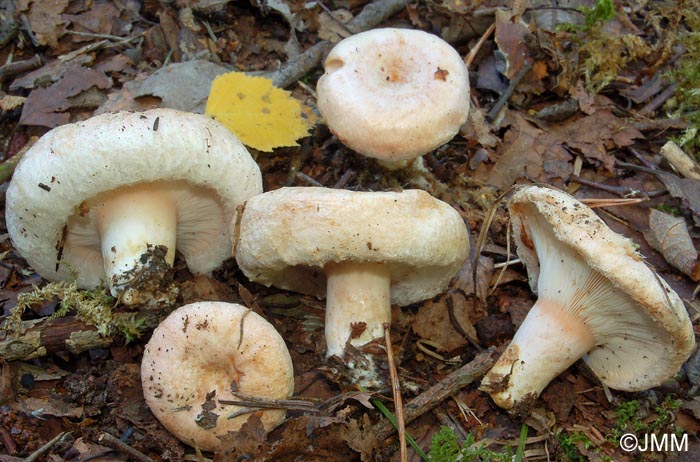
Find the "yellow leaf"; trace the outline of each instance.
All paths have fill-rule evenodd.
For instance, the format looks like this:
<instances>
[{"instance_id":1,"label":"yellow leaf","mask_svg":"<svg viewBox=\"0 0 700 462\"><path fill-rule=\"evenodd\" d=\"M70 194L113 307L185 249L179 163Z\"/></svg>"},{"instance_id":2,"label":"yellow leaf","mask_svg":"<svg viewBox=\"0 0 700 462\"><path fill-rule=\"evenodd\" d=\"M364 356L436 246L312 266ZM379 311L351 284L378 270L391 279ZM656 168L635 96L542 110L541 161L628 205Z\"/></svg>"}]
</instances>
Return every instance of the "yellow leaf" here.
<instances>
[{"instance_id":1,"label":"yellow leaf","mask_svg":"<svg viewBox=\"0 0 700 462\"><path fill-rule=\"evenodd\" d=\"M273 148L287 146L298 146L296 140L308 135L309 124L303 114L302 104L291 96L287 91L274 87L271 80L261 77L254 77L238 72L230 72L216 77L212 84L206 107L205 113L229 128L244 144L257 150L270 152Z\"/></svg>"}]
</instances>

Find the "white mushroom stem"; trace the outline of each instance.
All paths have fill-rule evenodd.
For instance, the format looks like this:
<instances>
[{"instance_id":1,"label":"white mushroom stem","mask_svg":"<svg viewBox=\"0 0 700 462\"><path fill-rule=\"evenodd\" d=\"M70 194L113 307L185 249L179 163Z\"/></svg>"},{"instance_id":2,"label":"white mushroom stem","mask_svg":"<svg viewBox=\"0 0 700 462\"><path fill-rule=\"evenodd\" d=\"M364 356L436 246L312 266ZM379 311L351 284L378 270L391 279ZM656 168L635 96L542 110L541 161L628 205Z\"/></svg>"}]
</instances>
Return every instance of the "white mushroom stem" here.
<instances>
[{"instance_id":1,"label":"white mushroom stem","mask_svg":"<svg viewBox=\"0 0 700 462\"><path fill-rule=\"evenodd\" d=\"M327 347L327 356L336 356L343 359L346 344L349 340L352 345L358 346L383 336L383 324L391 321L390 270L382 263L342 262L326 264L324 269L327 279L327 294L325 332ZM351 339L352 331L361 333ZM363 332L359 323L365 323Z\"/></svg>"},{"instance_id":2,"label":"white mushroom stem","mask_svg":"<svg viewBox=\"0 0 700 462\"><path fill-rule=\"evenodd\" d=\"M160 190L155 186L141 185L110 192L95 204L97 221L97 228L101 238L101 246L105 270L112 294L116 297L124 290L120 287L136 277L142 263L141 256L148 251L148 245L155 246L162 245L167 247L166 262L172 267L175 255L177 228L177 210L173 199L168 192Z\"/></svg>"},{"instance_id":3,"label":"white mushroom stem","mask_svg":"<svg viewBox=\"0 0 700 462\"><path fill-rule=\"evenodd\" d=\"M538 397L541 392L553 379L587 353L597 344L590 328L577 316L557 303L541 297L532 308L516 333L511 343L492 369L484 378L481 388L493 390L492 397L497 404L508 410L521 403L528 404Z\"/></svg>"}]
</instances>

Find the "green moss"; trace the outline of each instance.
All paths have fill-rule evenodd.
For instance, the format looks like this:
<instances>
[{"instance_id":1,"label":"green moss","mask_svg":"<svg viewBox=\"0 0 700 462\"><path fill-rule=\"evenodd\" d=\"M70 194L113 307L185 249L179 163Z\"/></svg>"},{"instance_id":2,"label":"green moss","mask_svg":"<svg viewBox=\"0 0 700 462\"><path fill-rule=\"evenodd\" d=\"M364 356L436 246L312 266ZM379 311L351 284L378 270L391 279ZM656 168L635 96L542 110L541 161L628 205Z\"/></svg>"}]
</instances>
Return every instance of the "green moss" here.
<instances>
[{"instance_id":1,"label":"green moss","mask_svg":"<svg viewBox=\"0 0 700 462\"><path fill-rule=\"evenodd\" d=\"M672 433L678 431L674 424L675 418L675 411L679 408L681 401L669 395L662 402L651 407L652 414L648 417L644 418L640 412L640 404L638 400L622 401L615 410L616 416L616 421L614 426L609 435L608 440L614 444L619 444L620 437L626 433L633 433L637 435L648 434Z\"/></svg>"},{"instance_id":2,"label":"green moss","mask_svg":"<svg viewBox=\"0 0 700 462\"><path fill-rule=\"evenodd\" d=\"M6 320L3 328L10 329L18 329L23 315L28 307L48 301L58 300L60 304L58 309L48 319L55 319L73 313L85 323L96 327L100 335L107 336L122 334L128 343L139 337L145 328L145 318L140 317L133 313L114 312L113 307L117 301L104 289L86 290L78 289L76 280L52 282L40 288L35 286L33 291L19 294L17 303Z\"/></svg>"},{"instance_id":3,"label":"green moss","mask_svg":"<svg viewBox=\"0 0 700 462\"><path fill-rule=\"evenodd\" d=\"M513 460L512 450L508 448L503 452L494 451L487 449L485 444L476 442L474 437L471 433L467 434L464 443L460 445L456 435L450 428L442 426L438 433L433 436L430 452L428 455L428 461L435 462L504 462Z\"/></svg>"},{"instance_id":4,"label":"green moss","mask_svg":"<svg viewBox=\"0 0 700 462\"><path fill-rule=\"evenodd\" d=\"M584 16L584 25L564 24L562 25L561 29L569 31L579 31L586 32L610 20L615 17L616 13L614 8L614 4L612 0L597 0L596 4L592 8L584 6L581 6L576 9Z\"/></svg>"},{"instance_id":5,"label":"green moss","mask_svg":"<svg viewBox=\"0 0 700 462\"><path fill-rule=\"evenodd\" d=\"M592 444L589 438L584 433L576 431L570 434L564 431L562 431L557 434L557 439L560 451L559 460L566 462L585 462L585 458L580 452L577 443L582 442L587 449Z\"/></svg>"},{"instance_id":6,"label":"green moss","mask_svg":"<svg viewBox=\"0 0 700 462\"><path fill-rule=\"evenodd\" d=\"M686 51L678 60L675 68L667 75L678 84L674 97L666 103L666 108L672 117L680 117L686 119L689 127L677 138L676 142L700 161L700 135L697 130L700 125L700 6L696 1L680 0L674 9L676 16L673 20L673 28L668 28L676 31L673 35L675 43L683 47Z\"/></svg>"}]
</instances>

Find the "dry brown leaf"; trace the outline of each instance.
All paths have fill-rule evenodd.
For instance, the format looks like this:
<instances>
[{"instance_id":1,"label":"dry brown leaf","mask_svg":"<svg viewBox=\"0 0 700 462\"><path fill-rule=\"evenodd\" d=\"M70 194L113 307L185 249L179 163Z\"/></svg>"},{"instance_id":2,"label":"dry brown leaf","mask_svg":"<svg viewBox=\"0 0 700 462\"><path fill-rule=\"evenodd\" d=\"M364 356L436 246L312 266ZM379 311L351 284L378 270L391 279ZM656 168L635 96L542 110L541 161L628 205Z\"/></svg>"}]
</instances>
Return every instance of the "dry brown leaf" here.
<instances>
[{"instance_id":1,"label":"dry brown leaf","mask_svg":"<svg viewBox=\"0 0 700 462\"><path fill-rule=\"evenodd\" d=\"M71 0L62 0L40 1L35 0L31 1L21 2L25 5L20 4L20 11L28 10L27 17L32 30L38 41L42 45L47 45L55 49L58 45L58 40L63 34L63 27L66 21L62 18L62 14L69 4Z\"/></svg>"},{"instance_id":2,"label":"dry brown leaf","mask_svg":"<svg viewBox=\"0 0 700 462\"><path fill-rule=\"evenodd\" d=\"M79 14L69 14L63 15L63 19L69 21L73 26L73 30L81 32L88 32L98 34L113 34L120 31L113 31L114 19L119 17L120 11L110 2L96 3L91 8ZM73 41L87 41L94 40L94 38L86 37L74 36Z\"/></svg>"},{"instance_id":3,"label":"dry brown leaf","mask_svg":"<svg viewBox=\"0 0 700 462\"><path fill-rule=\"evenodd\" d=\"M495 15L495 40L505 59L506 67L504 74L507 78L512 80L520 71L522 68L527 66L531 60L530 55L525 42L524 37L528 32L528 28L526 24L519 20L515 20L512 10L506 9L497 9Z\"/></svg>"},{"instance_id":4,"label":"dry brown leaf","mask_svg":"<svg viewBox=\"0 0 700 462\"><path fill-rule=\"evenodd\" d=\"M494 166L486 182L500 189L513 185L517 179L522 177L537 181L545 181L546 177L544 173L541 140L546 136L545 132L527 121L519 114L514 114L514 119L504 137L503 148L503 153Z\"/></svg>"},{"instance_id":5,"label":"dry brown leaf","mask_svg":"<svg viewBox=\"0 0 700 462\"><path fill-rule=\"evenodd\" d=\"M0 110L4 112L12 110L20 106L25 102L27 98L21 96L9 95L0 92Z\"/></svg>"},{"instance_id":6,"label":"dry brown leaf","mask_svg":"<svg viewBox=\"0 0 700 462\"><path fill-rule=\"evenodd\" d=\"M162 99L161 107L171 108L189 112L203 113L204 111L212 82L216 76L229 72L227 68L204 60L193 60L180 63L174 63L160 69L145 79L128 83L124 87L137 98L148 96L155 96Z\"/></svg>"},{"instance_id":7,"label":"dry brown leaf","mask_svg":"<svg viewBox=\"0 0 700 462\"><path fill-rule=\"evenodd\" d=\"M34 125L52 128L67 123L70 119L70 114L66 111L75 105L71 103L71 98L76 96L94 87L101 89L109 89L112 85L112 81L104 73L91 69L79 66L73 66L59 81L47 87L34 89L25 102L20 120L20 125Z\"/></svg>"},{"instance_id":8,"label":"dry brown leaf","mask_svg":"<svg viewBox=\"0 0 700 462\"><path fill-rule=\"evenodd\" d=\"M229 449L218 452L214 458L214 462L233 462L243 460L254 460L260 462L291 462L301 460L309 461L342 462L356 459L357 453L350 446L348 439L363 437L366 441L353 441L353 444L360 446L357 450L361 451L372 446L371 426L356 421L307 415L288 419L280 429L274 431L278 434L274 442L259 439L259 433L245 423L238 433L232 433L222 438L222 446Z\"/></svg>"},{"instance_id":9,"label":"dry brown leaf","mask_svg":"<svg viewBox=\"0 0 700 462\"><path fill-rule=\"evenodd\" d=\"M71 72L73 68L79 66L90 67L93 65L95 57L91 54L81 54L70 61L70 63L57 59L50 61L43 66L19 77L10 83L9 90L14 91L22 89L30 90L39 87L44 87L49 84L59 81L65 75Z\"/></svg>"},{"instance_id":10,"label":"dry brown leaf","mask_svg":"<svg viewBox=\"0 0 700 462\"><path fill-rule=\"evenodd\" d=\"M499 138L493 134L491 125L486 120L485 115L486 111L484 109L473 106L471 106L469 112L469 117L467 123L462 126L460 130L460 135L468 140L476 140L478 144L484 147L494 147L499 143Z\"/></svg>"},{"instance_id":11,"label":"dry brown leaf","mask_svg":"<svg viewBox=\"0 0 700 462\"><path fill-rule=\"evenodd\" d=\"M608 152L613 149L632 145L635 139L643 138L643 134L624 120L617 117L606 109L598 109L592 114L576 119L571 119L564 123L551 127L549 135L555 137L554 144L564 144L570 148L581 152L587 159L600 162L609 172L613 170L615 158Z\"/></svg>"},{"instance_id":12,"label":"dry brown leaf","mask_svg":"<svg viewBox=\"0 0 700 462\"><path fill-rule=\"evenodd\" d=\"M119 454L107 447L92 443L84 438L80 437L75 440L70 450L75 456L77 460L90 460L95 459L101 462L120 462L124 460Z\"/></svg>"},{"instance_id":13,"label":"dry brown leaf","mask_svg":"<svg viewBox=\"0 0 700 462\"><path fill-rule=\"evenodd\" d=\"M343 9L339 9L334 11L333 12L333 17L325 11L320 13L318 18L319 24L319 29L318 34L321 39L335 43L351 35L349 31L340 25L339 22L344 24L354 17L350 11Z\"/></svg>"},{"instance_id":14,"label":"dry brown leaf","mask_svg":"<svg viewBox=\"0 0 700 462\"><path fill-rule=\"evenodd\" d=\"M472 301L466 299L462 296L451 298L454 321L451 318L447 301L451 294L447 294L436 301L425 302L413 320L412 329L420 338L437 343L443 352L448 352L467 344L468 340L457 329L461 328L473 341L477 338L476 331L470 318L467 304L471 305ZM455 322L459 323L459 326L455 326Z\"/></svg>"},{"instance_id":15,"label":"dry brown leaf","mask_svg":"<svg viewBox=\"0 0 700 462\"><path fill-rule=\"evenodd\" d=\"M689 208L694 215L694 220L696 225L700 225L700 180L689 178L681 178L673 174L659 171L653 172L657 177L666 187L671 195L682 200L684 206Z\"/></svg>"},{"instance_id":16,"label":"dry brown leaf","mask_svg":"<svg viewBox=\"0 0 700 462\"><path fill-rule=\"evenodd\" d=\"M649 230L644 232L644 237L653 248L662 253L667 261L695 281L700 281L700 262L698 258L698 253L694 246L688 231L686 223L683 218L673 216L652 208L649 215Z\"/></svg>"}]
</instances>

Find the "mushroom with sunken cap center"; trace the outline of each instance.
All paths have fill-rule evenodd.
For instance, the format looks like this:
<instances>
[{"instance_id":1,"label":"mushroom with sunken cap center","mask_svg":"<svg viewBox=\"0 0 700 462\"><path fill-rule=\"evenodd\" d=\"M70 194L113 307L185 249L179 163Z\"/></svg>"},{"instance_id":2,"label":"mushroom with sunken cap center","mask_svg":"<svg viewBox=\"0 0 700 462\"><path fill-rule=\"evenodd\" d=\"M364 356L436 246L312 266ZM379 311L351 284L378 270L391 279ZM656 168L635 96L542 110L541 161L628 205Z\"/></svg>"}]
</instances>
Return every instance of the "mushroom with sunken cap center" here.
<instances>
[{"instance_id":1,"label":"mushroom with sunken cap center","mask_svg":"<svg viewBox=\"0 0 700 462\"><path fill-rule=\"evenodd\" d=\"M53 281L75 276L80 288L93 288L107 282L114 296L120 296L125 304L172 302L175 294L169 281L176 250L182 253L192 273L205 273L214 269L227 257L230 244L229 222L237 206L249 197L263 191L260 170L246 149L228 129L205 116L166 109L141 112L124 112L99 115L85 121L61 126L50 131L28 150L19 163L7 192L6 211L8 230L16 249L42 277Z\"/></svg>"},{"instance_id":2,"label":"mushroom with sunken cap center","mask_svg":"<svg viewBox=\"0 0 700 462\"><path fill-rule=\"evenodd\" d=\"M169 431L186 444L205 450L215 451L221 447L220 437L239 430L252 413L240 412L247 409L227 402L252 397L274 400L287 399L293 394L294 380L292 360L283 339L271 324L259 315L240 305L222 302L200 302L183 306L174 311L157 327L145 348L141 366L141 380L146 403L156 417ZM270 431L284 420L285 411L277 409L255 411L266 431Z\"/></svg>"},{"instance_id":3,"label":"mushroom with sunken cap center","mask_svg":"<svg viewBox=\"0 0 700 462\"><path fill-rule=\"evenodd\" d=\"M582 357L603 382L612 388L631 391L653 387L672 376L693 351L694 339L691 324L681 300L642 260L629 240L611 231L593 211L567 194L550 189L532 186L519 189L509 203L518 252L527 267L531 284L539 297L519 328L511 343L493 368L483 379L481 388L490 393L497 404L516 413L524 413L550 381Z\"/></svg>"},{"instance_id":4,"label":"mushroom with sunken cap center","mask_svg":"<svg viewBox=\"0 0 700 462\"><path fill-rule=\"evenodd\" d=\"M376 375L371 356L348 358L346 347L350 345L357 347L383 336L383 324L391 321L390 304L406 305L427 299L441 292L461 267L468 255L469 246L466 225L457 211L421 190L408 190L401 192L360 192L312 187L294 187L280 189L255 196L247 201L241 215L234 222L234 252L240 268L252 281L327 298L326 313L327 355L343 358L357 381L369 386L382 382Z\"/></svg>"},{"instance_id":5,"label":"mushroom with sunken cap center","mask_svg":"<svg viewBox=\"0 0 700 462\"><path fill-rule=\"evenodd\" d=\"M451 140L466 121L469 110L469 79L466 65L455 49L435 35L418 30L390 28L379 28L353 35L339 42L330 52L325 62L325 72L317 84L318 108L331 130L339 140L360 154L378 159L386 168L403 168L412 160Z\"/></svg>"}]
</instances>

